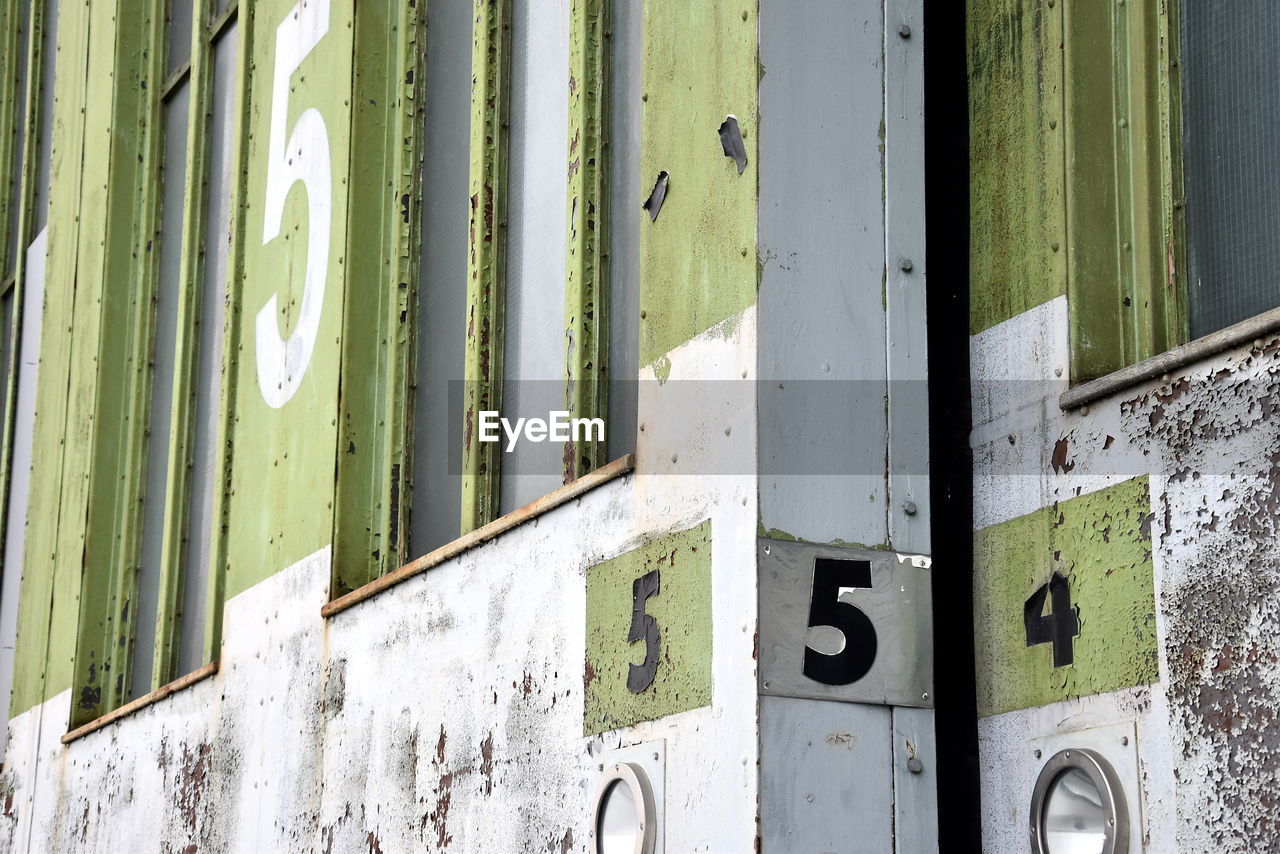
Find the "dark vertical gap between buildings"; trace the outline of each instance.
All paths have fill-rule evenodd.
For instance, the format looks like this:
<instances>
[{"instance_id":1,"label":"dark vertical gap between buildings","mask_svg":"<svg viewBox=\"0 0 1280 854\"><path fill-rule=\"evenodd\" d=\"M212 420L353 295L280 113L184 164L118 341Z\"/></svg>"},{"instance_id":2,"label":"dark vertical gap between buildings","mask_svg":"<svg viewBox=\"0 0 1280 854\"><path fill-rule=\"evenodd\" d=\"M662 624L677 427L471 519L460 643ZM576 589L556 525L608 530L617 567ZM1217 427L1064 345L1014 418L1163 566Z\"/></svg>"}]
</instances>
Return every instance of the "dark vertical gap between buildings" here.
<instances>
[{"instance_id":1,"label":"dark vertical gap between buildings","mask_svg":"<svg viewBox=\"0 0 1280 854\"><path fill-rule=\"evenodd\" d=\"M954 0L926 0L924 7L925 51L925 156L928 293L927 298L929 375L933 581L933 612L939 842L939 854L972 854L982 849L974 651L972 567L972 470L969 440L971 421L969 342L969 166L965 3Z\"/></svg>"}]
</instances>

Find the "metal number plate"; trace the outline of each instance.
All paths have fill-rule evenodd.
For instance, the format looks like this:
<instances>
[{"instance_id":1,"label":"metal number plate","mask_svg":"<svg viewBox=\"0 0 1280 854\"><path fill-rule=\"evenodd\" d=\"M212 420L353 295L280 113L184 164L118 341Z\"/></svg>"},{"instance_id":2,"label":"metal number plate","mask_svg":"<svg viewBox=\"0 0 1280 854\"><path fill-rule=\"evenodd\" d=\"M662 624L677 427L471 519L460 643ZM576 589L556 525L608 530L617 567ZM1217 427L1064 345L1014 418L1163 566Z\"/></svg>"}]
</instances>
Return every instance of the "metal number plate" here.
<instances>
[{"instance_id":1,"label":"metal number plate","mask_svg":"<svg viewBox=\"0 0 1280 854\"><path fill-rule=\"evenodd\" d=\"M760 625L759 673L760 694L913 707L932 707L932 637L930 572L926 561L885 551L761 539L758 543Z\"/></svg>"}]
</instances>

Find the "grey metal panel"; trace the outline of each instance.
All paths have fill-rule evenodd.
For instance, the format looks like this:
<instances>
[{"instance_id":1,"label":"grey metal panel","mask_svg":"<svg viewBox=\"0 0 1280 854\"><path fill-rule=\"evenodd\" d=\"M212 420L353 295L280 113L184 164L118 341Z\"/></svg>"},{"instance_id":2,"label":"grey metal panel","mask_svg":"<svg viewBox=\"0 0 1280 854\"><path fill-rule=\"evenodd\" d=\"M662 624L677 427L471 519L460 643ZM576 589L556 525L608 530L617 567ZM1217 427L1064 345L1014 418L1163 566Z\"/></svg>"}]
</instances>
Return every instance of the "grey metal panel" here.
<instances>
[{"instance_id":1,"label":"grey metal panel","mask_svg":"<svg viewBox=\"0 0 1280 854\"><path fill-rule=\"evenodd\" d=\"M19 248L18 224L23 172L22 166L25 141L26 90L28 82L28 50L31 4L30 0L20 0L18 51L14 76L16 87L15 115L17 124L14 140L13 158L10 165L11 185L4 190L8 194L9 208L9 220L6 225L7 247L5 266L0 279L5 278L15 270Z\"/></svg>"},{"instance_id":2,"label":"grey metal panel","mask_svg":"<svg viewBox=\"0 0 1280 854\"><path fill-rule=\"evenodd\" d=\"M216 469L218 424L222 370L223 317L231 226L229 215L237 43L236 22L229 25L214 45L214 77L211 110L208 184L206 197L205 252L200 309L196 375L194 426L189 490L188 543L184 562L183 601L179 649L179 673L189 672L204 664L204 637L209 588L209 563L212 534L216 524L212 516L214 492L220 482Z\"/></svg>"},{"instance_id":3,"label":"grey metal panel","mask_svg":"<svg viewBox=\"0 0 1280 854\"><path fill-rule=\"evenodd\" d=\"M894 780L895 854L938 854L936 751L934 713L932 709L894 708L892 756ZM913 758L919 765L911 764Z\"/></svg>"},{"instance_id":4,"label":"grey metal panel","mask_svg":"<svg viewBox=\"0 0 1280 854\"><path fill-rule=\"evenodd\" d=\"M924 39L921 0L893 0L886 6L885 47L885 249L887 260L886 304L888 329L889 423L889 535L896 550L930 553L930 517L925 256L923 51ZM902 26L909 28L904 38Z\"/></svg>"},{"instance_id":5,"label":"grey metal panel","mask_svg":"<svg viewBox=\"0 0 1280 854\"><path fill-rule=\"evenodd\" d=\"M410 549L419 556L460 536L461 479L461 384L464 374L464 335L466 319L466 250L467 246L472 5L442 2L428 4L421 260L418 309L412 505L410 521Z\"/></svg>"},{"instance_id":6,"label":"grey metal panel","mask_svg":"<svg viewBox=\"0 0 1280 854\"><path fill-rule=\"evenodd\" d=\"M18 603L23 567L25 536L34 435L35 399L41 336L41 326L46 264L47 230L42 230L26 250L21 335L18 343L17 390L14 417L10 479L3 561L0 565L0 707L7 719L12 686L14 650L16 643ZM7 735L7 728L0 725L0 746Z\"/></svg>"},{"instance_id":7,"label":"grey metal panel","mask_svg":"<svg viewBox=\"0 0 1280 854\"><path fill-rule=\"evenodd\" d=\"M166 486L171 439L183 212L188 127L189 83L182 83L163 105L165 135L163 161L163 185L161 226L159 240L159 273L156 287L152 384L148 425L141 547L130 698L149 693L151 686L162 556L163 529L166 512Z\"/></svg>"},{"instance_id":8,"label":"grey metal panel","mask_svg":"<svg viewBox=\"0 0 1280 854\"><path fill-rule=\"evenodd\" d=\"M507 418L546 418L551 410L564 410L566 227L569 79L569 0L543 0L537 3L514 3L512 35L507 278L502 415ZM504 514L538 498L563 484L562 443L520 441L501 461L500 510Z\"/></svg>"},{"instance_id":9,"label":"grey metal panel","mask_svg":"<svg viewBox=\"0 0 1280 854\"><path fill-rule=\"evenodd\" d=\"M636 449L638 379L639 365L639 228L643 213L640 169L642 12L641 3L615 0L612 7L610 134L609 287L608 321L610 386L608 392L607 438L608 458L615 459Z\"/></svg>"},{"instance_id":10,"label":"grey metal panel","mask_svg":"<svg viewBox=\"0 0 1280 854\"><path fill-rule=\"evenodd\" d=\"M56 33L59 14L59 0L45 0L44 22L42 31L41 82L37 104L38 108L36 150L36 166L32 228L37 232L43 230L47 221L51 172L51 158L53 127L53 105L55 90L56 58Z\"/></svg>"},{"instance_id":11,"label":"grey metal panel","mask_svg":"<svg viewBox=\"0 0 1280 854\"><path fill-rule=\"evenodd\" d=\"M760 539L758 543L759 589L759 673L761 694L920 707L932 707L932 635L930 571L890 551L812 545L796 542ZM842 651L845 642L840 630L833 627L809 628L815 564L817 558L868 561L871 565L871 589L842 588L837 601L854 606L870 619L877 640L874 661L865 676L847 685L829 685L804 675L805 646Z\"/></svg>"},{"instance_id":12,"label":"grey metal panel","mask_svg":"<svg viewBox=\"0 0 1280 854\"><path fill-rule=\"evenodd\" d=\"M760 181L759 412L760 512L764 528L811 541L881 544L887 540L884 470L886 449L885 386L884 253L880 132L883 111L882 16L879 0L761 0L760 47L764 75L760 85Z\"/></svg>"},{"instance_id":13,"label":"grey metal panel","mask_svg":"<svg viewBox=\"0 0 1280 854\"><path fill-rule=\"evenodd\" d=\"M890 708L777 697L760 698L761 735L760 770L760 825L762 854L886 854L893 851L893 797Z\"/></svg>"}]
</instances>

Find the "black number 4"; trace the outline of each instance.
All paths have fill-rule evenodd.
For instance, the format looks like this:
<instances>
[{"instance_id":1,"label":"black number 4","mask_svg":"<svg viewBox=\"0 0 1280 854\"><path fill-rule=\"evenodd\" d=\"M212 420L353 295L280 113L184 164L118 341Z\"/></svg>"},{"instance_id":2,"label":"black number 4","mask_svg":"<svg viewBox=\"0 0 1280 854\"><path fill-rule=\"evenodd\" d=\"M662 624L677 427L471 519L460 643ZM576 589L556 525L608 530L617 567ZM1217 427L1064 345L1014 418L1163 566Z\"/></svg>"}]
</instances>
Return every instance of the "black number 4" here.
<instances>
[{"instance_id":1,"label":"black number 4","mask_svg":"<svg viewBox=\"0 0 1280 854\"><path fill-rule=\"evenodd\" d=\"M863 611L850 603L839 601L840 594L844 588L872 588L870 561L815 558L809 627L830 626L840 631L844 637L844 648L836 654L824 654L806 646L803 670L804 676L828 685L847 685L858 681L869 673L875 660L877 649L877 635L873 624Z\"/></svg>"},{"instance_id":2,"label":"black number 4","mask_svg":"<svg viewBox=\"0 0 1280 854\"><path fill-rule=\"evenodd\" d=\"M633 581L633 609L631 626L628 636L628 642L633 643L643 639L646 644L646 655L642 665L630 664L627 682L628 689L633 693L641 693L651 685L655 677L659 661L660 650L659 629L655 618L644 611L647 599L660 593L660 575L658 570L654 570Z\"/></svg>"},{"instance_id":3,"label":"black number 4","mask_svg":"<svg viewBox=\"0 0 1280 854\"><path fill-rule=\"evenodd\" d=\"M1052 643L1054 668L1073 664L1073 638L1079 634L1078 609L1071 605L1069 583L1062 574L1055 572L1049 583L1040 587L1026 602L1024 608L1024 620L1026 636L1026 645L1030 647L1046 643ZM1051 602L1051 613L1044 616L1043 611L1046 598Z\"/></svg>"}]
</instances>

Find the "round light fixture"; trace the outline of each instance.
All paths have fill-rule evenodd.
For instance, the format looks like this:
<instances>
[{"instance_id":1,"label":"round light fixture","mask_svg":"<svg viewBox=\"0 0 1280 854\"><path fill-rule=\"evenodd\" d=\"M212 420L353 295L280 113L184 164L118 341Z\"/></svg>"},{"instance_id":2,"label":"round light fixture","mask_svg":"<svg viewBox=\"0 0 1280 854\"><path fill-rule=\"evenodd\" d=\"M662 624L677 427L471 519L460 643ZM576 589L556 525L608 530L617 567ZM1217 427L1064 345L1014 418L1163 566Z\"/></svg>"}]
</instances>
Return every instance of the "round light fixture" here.
<instances>
[{"instance_id":1,"label":"round light fixture","mask_svg":"<svg viewBox=\"0 0 1280 854\"><path fill-rule=\"evenodd\" d=\"M1060 751L1049 759L1041 770L1034 787L1030 813L1030 839L1032 854L1128 854L1129 820L1123 792L1113 769L1102 755L1093 750L1074 748Z\"/></svg>"},{"instance_id":2,"label":"round light fixture","mask_svg":"<svg viewBox=\"0 0 1280 854\"><path fill-rule=\"evenodd\" d=\"M642 766L625 761L606 768L596 792L591 828L591 834L594 854L654 854L656 839L656 813L651 786Z\"/></svg>"}]
</instances>

